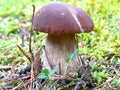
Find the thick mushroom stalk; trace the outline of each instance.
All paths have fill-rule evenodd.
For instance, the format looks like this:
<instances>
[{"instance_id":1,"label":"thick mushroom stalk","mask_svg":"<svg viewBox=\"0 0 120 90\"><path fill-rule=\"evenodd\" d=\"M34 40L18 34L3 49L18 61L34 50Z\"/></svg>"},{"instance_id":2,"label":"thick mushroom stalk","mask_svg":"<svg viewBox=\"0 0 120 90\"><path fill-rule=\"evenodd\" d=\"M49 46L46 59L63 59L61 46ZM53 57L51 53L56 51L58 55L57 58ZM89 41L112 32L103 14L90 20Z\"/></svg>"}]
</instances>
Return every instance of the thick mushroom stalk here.
<instances>
[{"instance_id":1,"label":"thick mushroom stalk","mask_svg":"<svg viewBox=\"0 0 120 90\"><path fill-rule=\"evenodd\" d=\"M47 37L45 45L45 50L44 55L42 59L43 62L44 60L43 65L43 66L49 69L56 67L59 69L60 74L66 74L66 73L71 71L71 73L76 70L76 66L78 66L77 61L78 63L78 59L77 56L72 60L70 61L72 62L66 63L67 56L68 58L74 51L77 47L77 42L76 44L75 36L73 35L66 35L58 36L50 35L50 33ZM66 67L71 66L71 69L69 70L66 69L68 68Z\"/></svg>"},{"instance_id":2,"label":"thick mushroom stalk","mask_svg":"<svg viewBox=\"0 0 120 90\"><path fill-rule=\"evenodd\" d=\"M77 68L78 67L82 67L78 65L78 57L76 56L70 63L66 63L66 59L77 49L77 43L75 39L75 33L88 32L92 31L93 29L93 23L91 19L86 12L85 12L81 9L76 7L70 6L60 3L52 3L54 4L49 4L40 9L36 14L33 21L33 26L36 31L48 33L48 34L45 45L45 50L42 59L44 69L45 68L51 69L55 67L57 67L61 70L58 71L61 72L62 76L64 74L66 74L66 70L67 66L70 66L71 68L70 72L72 73L72 71L74 72Z\"/></svg>"}]
</instances>

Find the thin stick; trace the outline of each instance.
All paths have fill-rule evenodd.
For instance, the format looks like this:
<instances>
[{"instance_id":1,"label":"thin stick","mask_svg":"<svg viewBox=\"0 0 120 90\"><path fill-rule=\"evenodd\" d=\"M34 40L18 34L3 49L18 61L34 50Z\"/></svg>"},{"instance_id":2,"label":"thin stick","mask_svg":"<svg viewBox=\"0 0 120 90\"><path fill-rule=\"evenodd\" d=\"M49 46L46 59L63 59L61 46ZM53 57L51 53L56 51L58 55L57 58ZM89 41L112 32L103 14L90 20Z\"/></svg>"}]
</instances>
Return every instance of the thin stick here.
<instances>
[{"instance_id":1,"label":"thin stick","mask_svg":"<svg viewBox=\"0 0 120 90\"><path fill-rule=\"evenodd\" d=\"M7 71L12 69L14 67L12 66L1 66L0 64L0 70L4 70Z\"/></svg>"},{"instance_id":2,"label":"thin stick","mask_svg":"<svg viewBox=\"0 0 120 90\"><path fill-rule=\"evenodd\" d=\"M74 90L77 90L79 88L77 87L81 85L80 84L84 81L82 79L86 76L89 69L89 65L88 63L88 68L86 68L86 69L82 75L80 79L77 83L75 87L74 86Z\"/></svg>"},{"instance_id":3,"label":"thin stick","mask_svg":"<svg viewBox=\"0 0 120 90\"><path fill-rule=\"evenodd\" d=\"M32 23L30 33L29 46L29 52L32 53L31 45L32 37L32 29L34 28L32 28L34 16L35 10L35 6L33 5L32 4L33 8L33 12L32 19Z\"/></svg>"},{"instance_id":4,"label":"thin stick","mask_svg":"<svg viewBox=\"0 0 120 90\"><path fill-rule=\"evenodd\" d=\"M30 83L31 82L25 82L27 83L23 83L19 85L18 85L11 90L22 90L24 88L26 90L28 89L23 87L27 87Z\"/></svg>"},{"instance_id":5,"label":"thin stick","mask_svg":"<svg viewBox=\"0 0 120 90\"><path fill-rule=\"evenodd\" d=\"M33 65L34 60L34 56L32 52L31 46L32 36L32 31L33 27L32 29L34 16L35 10L35 6L33 5L32 4L33 8L33 12L32 19L32 23L30 32L29 45L29 50L31 57L31 63L32 61L31 68L31 89L33 85L34 75L33 67L34 63Z\"/></svg>"},{"instance_id":6,"label":"thin stick","mask_svg":"<svg viewBox=\"0 0 120 90\"><path fill-rule=\"evenodd\" d=\"M59 75L61 75L61 63L59 63Z\"/></svg>"},{"instance_id":7,"label":"thin stick","mask_svg":"<svg viewBox=\"0 0 120 90\"><path fill-rule=\"evenodd\" d=\"M118 75L117 75L103 83L96 87L95 89L97 89L105 85L106 84L107 84L112 81L116 78L120 76L120 74Z\"/></svg>"},{"instance_id":8,"label":"thin stick","mask_svg":"<svg viewBox=\"0 0 120 90\"><path fill-rule=\"evenodd\" d=\"M45 46L44 45L44 50L47 61L50 68L51 69L53 69L52 65L50 64L49 59L47 55Z\"/></svg>"},{"instance_id":9,"label":"thin stick","mask_svg":"<svg viewBox=\"0 0 120 90\"><path fill-rule=\"evenodd\" d=\"M25 51L18 45L17 46L22 53L24 54L27 59L31 62L31 60L29 56L30 55L27 55Z\"/></svg>"}]
</instances>

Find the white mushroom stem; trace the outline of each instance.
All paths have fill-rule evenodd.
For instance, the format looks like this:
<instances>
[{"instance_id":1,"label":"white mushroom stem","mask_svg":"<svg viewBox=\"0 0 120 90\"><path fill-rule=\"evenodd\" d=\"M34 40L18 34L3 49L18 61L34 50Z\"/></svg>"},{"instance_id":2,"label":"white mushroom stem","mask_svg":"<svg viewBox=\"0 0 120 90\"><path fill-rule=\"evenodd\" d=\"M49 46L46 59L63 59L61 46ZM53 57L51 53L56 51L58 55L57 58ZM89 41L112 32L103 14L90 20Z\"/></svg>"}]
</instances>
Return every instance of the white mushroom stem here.
<instances>
[{"instance_id":1,"label":"white mushroom stem","mask_svg":"<svg viewBox=\"0 0 120 90\"><path fill-rule=\"evenodd\" d=\"M75 57L70 63L66 63L66 60L74 51L75 50L77 49L77 43L75 39L75 35L64 35L60 36L48 35L46 41L45 46L45 50L43 54L42 63L43 61L43 67L49 69L56 67L61 70L58 71L61 72L62 75L65 75L66 74L66 70L67 66L71 66L72 67L70 71L68 72L72 72L73 71L74 73L78 65L77 66L78 59L76 55ZM61 68L58 67L60 66ZM50 67L51 66L53 67Z\"/></svg>"}]
</instances>

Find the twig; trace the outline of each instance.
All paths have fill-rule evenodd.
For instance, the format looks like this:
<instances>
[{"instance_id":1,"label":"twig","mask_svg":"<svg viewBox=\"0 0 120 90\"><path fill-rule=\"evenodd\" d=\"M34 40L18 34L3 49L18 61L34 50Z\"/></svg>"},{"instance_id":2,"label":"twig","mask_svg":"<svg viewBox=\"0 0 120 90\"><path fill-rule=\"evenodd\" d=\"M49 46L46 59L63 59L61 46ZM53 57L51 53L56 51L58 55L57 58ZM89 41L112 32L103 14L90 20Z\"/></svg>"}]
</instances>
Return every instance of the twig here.
<instances>
[{"instance_id":1,"label":"twig","mask_svg":"<svg viewBox=\"0 0 120 90\"><path fill-rule=\"evenodd\" d=\"M34 28L32 28L34 16L35 10L35 6L33 5L32 4L33 8L33 12L32 19L32 23L30 32L29 45L29 52L32 53L31 45L32 37L32 29Z\"/></svg>"},{"instance_id":2,"label":"twig","mask_svg":"<svg viewBox=\"0 0 120 90\"><path fill-rule=\"evenodd\" d=\"M44 90L43 87L45 84L47 80L46 78L45 80L41 85L40 83L39 90Z\"/></svg>"},{"instance_id":3,"label":"twig","mask_svg":"<svg viewBox=\"0 0 120 90\"><path fill-rule=\"evenodd\" d=\"M27 86L26 88L25 83L23 80L20 80L21 84L23 84L24 89L27 90Z\"/></svg>"},{"instance_id":4,"label":"twig","mask_svg":"<svg viewBox=\"0 0 120 90\"><path fill-rule=\"evenodd\" d=\"M67 77L63 75L59 75L55 74L51 77L54 79L59 80L74 80L78 81L80 79L75 79L71 77Z\"/></svg>"},{"instance_id":5,"label":"twig","mask_svg":"<svg viewBox=\"0 0 120 90\"><path fill-rule=\"evenodd\" d=\"M14 67L12 66L0 66L0 70L3 70L7 71L12 69Z\"/></svg>"},{"instance_id":6,"label":"twig","mask_svg":"<svg viewBox=\"0 0 120 90\"><path fill-rule=\"evenodd\" d=\"M23 49L18 45L17 46L22 53L24 54L27 59L31 62L31 57L30 59L29 55L27 55Z\"/></svg>"},{"instance_id":7,"label":"twig","mask_svg":"<svg viewBox=\"0 0 120 90\"><path fill-rule=\"evenodd\" d=\"M19 79L23 80L27 80L30 79L30 76L26 76L21 78L19 75L18 77L12 78L13 77L8 77L1 79L0 78L0 82L13 82L16 81L14 82L21 80Z\"/></svg>"},{"instance_id":8,"label":"twig","mask_svg":"<svg viewBox=\"0 0 120 90\"><path fill-rule=\"evenodd\" d=\"M77 83L74 89L75 90L77 90L79 85L85 81L81 80L85 77L88 72L89 68L89 63L88 66L82 75L80 79Z\"/></svg>"},{"instance_id":9,"label":"twig","mask_svg":"<svg viewBox=\"0 0 120 90\"><path fill-rule=\"evenodd\" d=\"M77 83L71 83L63 86L62 84L62 87L58 88L58 90L67 90L65 89L71 86L73 86ZM69 90L74 90L70 88L69 88Z\"/></svg>"},{"instance_id":10,"label":"twig","mask_svg":"<svg viewBox=\"0 0 120 90\"><path fill-rule=\"evenodd\" d=\"M13 88L12 90L20 90L24 87L26 87L29 83L30 85L30 82L26 82L28 83L21 84ZM27 90L27 89L26 88L26 90Z\"/></svg>"},{"instance_id":11,"label":"twig","mask_svg":"<svg viewBox=\"0 0 120 90\"><path fill-rule=\"evenodd\" d=\"M12 86L2 86L1 88L0 86L0 90L10 90L14 87Z\"/></svg>"},{"instance_id":12,"label":"twig","mask_svg":"<svg viewBox=\"0 0 120 90\"><path fill-rule=\"evenodd\" d=\"M107 81L103 83L95 88L96 89L98 89L99 88L112 81L116 78L120 76L120 74L117 75L110 79L106 80Z\"/></svg>"},{"instance_id":13,"label":"twig","mask_svg":"<svg viewBox=\"0 0 120 90\"><path fill-rule=\"evenodd\" d=\"M5 89L2 89L2 90L8 90L8 88L10 88L10 86L14 85L15 83L18 83L20 80L26 81L26 80L29 80L30 79L30 76L26 76L21 78L20 76L15 78L11 78L11 77L6 78L4 80L1 80L2 82L9 82L3 86L1 87ZM18 90L18 89L12 89L13 87L11 87L11 89L10 90L12 89L12 90ZM1 88L0 89L1 90ZM20 88L19 88L20 89Z\"/></svg>"},{"instance_id":14,"label":"twig","mask_svg":"<svg viewBox=\"0 0 120 90\"><path fill-rule=\"evenodd\" d=\"M45 45L44 47L45 57L46 57L48 64L51 70L52 69L53 69L52 65L50 64L49 59L47 55Z\"/></svg>"},{"instance_id":15,"label":"twig","mask_svg":"<svg viewBox=\"0 0 120 90\"><path fill-rule=\"evenodd\" d=\"M61 63L59 63L59 75L61 75Z\"/></svg>"},{"instance_id":16,"label":"twig","mask_svg":"<svg viewBox=\"0 0 120 90\"><path fill-rule=\"evenodd\" d=\"M70 77L52 77L53 79L58 80L69 80L69 81L73 80L77 80L79 79L75 79Z\"/></svg>"},{"instance_id":17,"label":"twig","mask_svg":"<svg viewBox=\"0 0 120 90\"><path fill-rule=\"evenodd\" d=\"M56 85L56 83L60 80L56 80L51 84L50 89L52 89L52 87Z\"/></svg>"},{"instance_id":18,"label":"twig","mask_svg":"<svg viewBox=\"0 0 120 90\"><path fill-rule=\"evenodd\" d=\"M26 90L28 90L27 87L31 82L30 80L30 76L26 76L26 77L16 79L18 80L14 80L15 82L22 81L23 81L24 79L25 83L24 82L13 88L12 90L20 90L18 89L22 90L23 87L24 89L26 88ZM36 79L32 80L35 81L35 80ZM26 80L26 81L25 82L25 80ZM13 82L13 84L14 84L14 83ZM25 88L24 88L24 87L25 87Z\"/></svg>"},{"instance_id":19,"label":"twig","mask_svg":"<svg viewBox=\"0 0 120 90\"><path fill-rule=\"evenodd\" d=\"M34 56L32 52L31 46L32 36L32 29L34 16L35 10L35 6L33 5L32 4L33 8L33 12L32 19L32 23L30 32L29 45L29 53L30 51L32 65L31 66L31 86L33 86L34 75L33 68L34 63L33 65L34 60Z\"/></svg>"}]
</instances>

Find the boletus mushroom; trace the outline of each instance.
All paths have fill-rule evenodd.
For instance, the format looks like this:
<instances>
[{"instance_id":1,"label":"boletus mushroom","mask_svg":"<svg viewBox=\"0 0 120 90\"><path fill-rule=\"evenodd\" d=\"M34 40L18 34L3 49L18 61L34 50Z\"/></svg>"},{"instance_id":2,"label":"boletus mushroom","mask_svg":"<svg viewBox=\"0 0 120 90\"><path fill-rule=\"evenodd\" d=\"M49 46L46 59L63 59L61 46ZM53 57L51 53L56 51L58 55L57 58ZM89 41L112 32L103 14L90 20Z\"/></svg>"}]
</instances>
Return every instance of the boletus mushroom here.
<instances>
[{"instance_id":1,"label":"boletus mushroom","mask_svg":"<svg viewBox=\"0 0 120 90\"><path fill-rule=\"evenodd\" d=\"M44 51L42 59L43 65L44 68L51 69L55 67L57 67L63 76L64 75L66 74L66 70L67 66L71 66L71 72L73 69L73 71L77 69L78 65L78 58L76 55L74 58L70 63L66 63L66 59L77 49L77 44L75 36L76 33L87 32L89 32L93 30L94 25L92 20L87 13L80 8L75 7L60 3L51 3L53 4L49 4L40 9L36 14L33 20L33 27L35 31L48 33L46 40L45 47L45 51ZM59 67L60 65L60 69Z\"/></svg>"}]
</instances>

